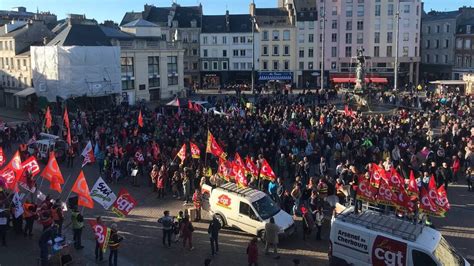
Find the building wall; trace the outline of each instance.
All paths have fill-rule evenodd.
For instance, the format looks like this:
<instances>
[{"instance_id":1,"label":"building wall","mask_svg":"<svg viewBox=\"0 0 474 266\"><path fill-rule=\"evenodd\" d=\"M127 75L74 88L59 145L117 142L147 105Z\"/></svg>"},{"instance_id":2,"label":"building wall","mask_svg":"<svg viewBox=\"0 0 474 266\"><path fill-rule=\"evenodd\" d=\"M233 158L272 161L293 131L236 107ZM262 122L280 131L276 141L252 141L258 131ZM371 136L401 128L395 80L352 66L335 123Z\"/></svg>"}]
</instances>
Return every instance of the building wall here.
<instances>
[{"instance_id":1,"label":"building wall","mask_svg":"<svg viewBox=\"0 0 474 266\"><path fill-rule=\"evenodd\" d=\"M178 32L178 40L182 41L186 56L184 58L183 64L187 67L184 71L185 86L190 87L195 83L199 84L200 77L199 79L200 70L199 65L200 57L199 52L200 48L199 43L200 28L177 28ZM170 31L171 35L175 34L176 28L171 28ZM193 53L197 50L197 54Z\"/></svg>"},{"instance_id":2,"label":"building wall","mask_svg":"<svg viewBox=\"0 0 474 266\"><path fill-rule=\"evenodd\" d=\"M276 71L293 72L293 81L296 82L296 41L296 31L295 27L268 27L259 25L258 30L259 32L260 44L259 71ZM289 32L290 38L284 40L284 33L285 31ZM273 37L274 31L279 33L279 37L276 41ZM289 46L289 53L285 56L284 51L285 46ZM278 54L274 54L274 47L278 47ZM278 68L274 69L274 62L278 62ZM288 62L288 68L285 70L285 62ZM268 52L265 55L265 46ZM268 38L265 38L265 34L268 34ZM267 63L265 68L265 62Z\"/></svg>"},{"instance_id":3,"label":"building wall","mask_svg":"<svg viewBox=\"0 0 474 266\"><path fill-rule=\"evenodd\" d=\"M463 75L471 73L474 73L474 61L473 63L474 55L474 25L472 25L472 29L469 31L461 34L457 34L456 37L455 62L453 70L453 79L459 80L463 79Z\"/></svg>"},{"instance_id":4,"label":"building wall","mask_svg":"<svg viewBox=\"0 0 474 266\"><path fill-rule=\"evenodd\" d=\"M317 76L310 74L312 73L320 71L321 51L321 44L319 35L320 33L320 22L316 20L314 21L297 21L297 38L295 39L296 45L296 66L298 81L298 86L306 86L306 82L308 82L314 87L319 81ZM312 37L312 41L310 41L310 34Z\"/></svg>"}]
</instances>

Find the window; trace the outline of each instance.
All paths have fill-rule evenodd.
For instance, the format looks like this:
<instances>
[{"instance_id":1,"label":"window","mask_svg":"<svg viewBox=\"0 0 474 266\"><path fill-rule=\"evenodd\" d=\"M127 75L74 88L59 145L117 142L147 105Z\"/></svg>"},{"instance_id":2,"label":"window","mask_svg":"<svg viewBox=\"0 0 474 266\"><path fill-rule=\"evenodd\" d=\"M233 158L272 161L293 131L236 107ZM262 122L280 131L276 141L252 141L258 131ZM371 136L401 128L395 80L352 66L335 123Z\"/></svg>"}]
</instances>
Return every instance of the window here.
<instances>
[{"instance_id":1,"label":"window","mask_svg":"<svg viewBox=\"0 0 474 266\"><path fill-rule=\"evenodd\" d=\"M387 43L392 43L393 39L393 33L391 32L387 32Z\"/></svg>"},{"instance_id":2,"label":"window","mask_svg":"<svg viewBox=\"0 0 474 266\"><path fill-rule=\"evenodd\" d=\"M239 40L239 38L237 37L233 37L233 44L237 44Z\"/></svg>"},{"instance_id":3,"label":"window","mask_svg":"<svg viewBox=\"0 0 474 266\"><path fill-rule=\"evenodd\" d=\"M345 43L348 44L352 44L352 33L346 33L345 39Z\"/></svg>"},{"instance_id":4,"label":"window","mask_svg":"<svg viewBox=\"0 0 474 266\"><path fill-rule=\"evenodd\" d=\"M431 26L427 26L426 31L428 34L431 33Z\"/></svg>"},{"instance_id":5,"label":"window","mask_svg":"<svg viewBox=\"0 0 474 266\"><path fill-rule=\"evenodd\" d=\"M263 31L262 41L263 40L264 41L268 41L269 36L268 35L268 31Z\"/></svg>"},{"instance_id":6,"label":"window","mask_svg":"<svg viewBox=\"0 0 474 266\"><path fill-rule=\"evenodd\" d=\"M406 14L410 13L410 5L404 5L403 8L403 12Z\"/></svg>"},{"instance_id":7,"label":"window","mask_svg":"<svg viewBox=\"0 0 474 266\"><path fill-rule=\"evenodd\" d=\"M380 43L380 32L375 32L374 40L374 44L375 42L376 44Z\"/></svg>"},{"instance_id":8,"label":"window","mask_svg":"<svg viewBox=\"0 0 474 266\"><path fill-rule=\"evenodd\" d=\"M304 30L305 26L304 21L301 21L297 23L298 25L298 29L300 30Z\"/></svg>"},{"instance_id":9,"label":"window","mask_svg":"<svg viewBox=\"0 0 474 266\"><path fill-rule=\"evenodd\" d=\"M439 47L439 40L435 40L435 48L438 49Z\"/></svg>"},{"instance_id":10,"label":"window","mask_svg":"<svg viewBox=\"0 0 474 266\"><path fill-rule=\"evenodd\" d=\"M386 55L388 57L392 57L392 46L387 46Z\"/></svg>"},{"instance_id":11,"label":"window","mask_svg":"<svg viewBox=\"0 0 474 266\"><path fill-rule=\"evenodd\" d=\"M445 26L445 32L448 33L450 32L450 26L451 25L447 24Z\"/></svg>"},{"instance_id":12,"label":"window","mask_svg":"<svg viewBox=\"0 0 474 266\"><path fill-rule=\"evenodd\" d=\"M245 37L240 37L240 43L246 43L246 37L244 36Z\"/></svg>"},{"instance_id":13,"label":"window","mask_svg":"<svg viewBox=\"0 0 474 266\"><path fill-rule=\"evenodd\" d=\"M331 57L337 57L337 47L331 47Z\"/></svg>"},{"instance_id":14,"label":"window","mask_svg":"<svg viewBox=\"0 0 474 266\"><path fill-rule=\"evenodd\" d=\"M435 56L435 63L439 63L439 56L437 53Z\"/></svg>"},{"instance_id":15,"label":"window","mask_svg":"<svg viewBox=\"0 0 474 266\"><path fill-rule=\"evenodd\" d=\"M238 57L239 53L239 50L235 50L237 49L233 50L233 55L234 57Z\"/></svg>"},{"instance_id":16,"label":"window","mask_svg":"<svg viewBox=\"0 0 474 266\"><path fill-rule=\"evenodd\" d=\"M193 62L192 67L193 70L197 70L198 68L198 63L194 63Z\"/></svg>"},{"instance_id":17,"label":"window","mask_svg":"<svg viewBox=\"0 0 474 266\"><path fill-rule=\"evenodd\" d=\"M288 30L284 30L283 33L283 40L287 41L290 40L290 31Z\"/></svg>"},{"instance_id":18,"label":"window","mask_svg":"<svg viewBox=\"0 0 474 266\"><path fill-rule=\"evenodd\" d=\"M408 32L404 32L403 35L403 41L409 41L409 33Z\"/></svg>"},{"instance_id":19,"label":"window","mask_svg":"<svg viewBox=\"0 0 474 266\"><path fill-rule=\"evenodd\" d=\"M308 62L308 69L311 70L313 69L313 62Z\"/></svg>"},{"instance_id":20,"label":"window","mask_svg":"<svg viewBox=\"0 0 474 266\"><path fill-rule=\"evenodd\" d=\"M346 30L349 30L347 31L352 30L352 21L346 21Z\"/></svg>"},{"instance_id":21,"label":"window","mask_svg":"<svg viewBox=\"0 0 474 266\"><path fill-rule=\"evenodd\" d=\"M228 63L224 61L223 63L222 61L222 68L223 70L227 70L228 68Z\"/></svg>"},{"instance_id":22,"label":"window","mask_svg":"<svg viewBox=\"0 0 474 266\"><path fill-rule=\"evenodd\" d=\"M402 51L402 56L407 57L408 57L409 49L409 47L407 46L403 46Z\"/></svg>"},{"instance_id":23,"label":"window","mask_svg":"<svg viewBox=\"0 0 474 266\"><path fill-rule=\"evenodd\" d=\"M436 25L436 33L440 33L440 25Z\"/></svg>"},{"instance_id":24,"label":"window","mask_svg":"<svg viewBox=\"0 0 474 266\"><path fill-rule=\"evenodd\" d=\"M430 48L430 40L425 40L425 48L428 49Z\"/></svg>"},{"instance_id":25,"label":"window","mask_svg":"<svg viewBox=\"0 0 474 266\"><path fill-rule=\"evenodd\" d=\"M337 6L333 6L332 9L332 15L337 16L338 14Z\"/></svg>"},{"instance_id":26,"label":"window","mask_svg":"<svg viewBox=\"0 0 474 266\"><path fill-rule=\"evenodd\" d=\"M380 16L381 14L381 5L376 5L375 8L375 16Z\"/></svg>"},{"instance_id":27,"label":"window","mask_svg":"<svg viewBox=\"0 0 474 266\"><path fill-rule=\"evenodd\" d=\"M309 21L308 24L308 28L310 29L314 29L314 21Z\"/></svg>"},{"instance_id":28,"label":"window","mask_svg":"<svg viewBox=\"0 0 474 266\"><path fill-rule=\"evenodd\" d=\"M152 56L148 57L148 84L149 88L154 87L160 87L160 82L159 63L159 57L157 56Z\"/></svg>"},{"instance_id":29,"label":"window","mask_svg":"<svg viewBox=\"0 0 474 266\"><path fill-rule=\"evenodd\" d=\"M121 57L121 71L122 79L125 78L133 78L134 76L134 58L132 57Z\"/></svg>"},{"instance_id":30,"label":"window","mask_svg":"<svg viewBox=\"0 0 474 266\"><path fill-rule=\"evenodd\" d=\"M333 29L337 29L337 20L332 20L331 27Z\"/></svg>"},{"instance_id":31,"label":"window","mask_svg":"<svg viewBox=\"0 0 474 266\"><path fill-rule=\"evenodd\" d=\"M464 48L468 50L471 49L471 39L465 39L464 46Z\"/></svg>"},{"instance_id":32,"label":"window","mask_svg":"<svg viewBox=\"0 0 474 266\"><path fill-rule=\"evenodd\" d=\"M253 67L252 63L247 63L247 67L248 69L252 69L253 68L252 65Z\"/></svg>"},{"instance_id":33,"label":"window","mask_svg":"<svg viewBox=\"0 0 474 266\"><path fill-rule=\"evenodd\" d=\"M227 57L227 50L222 50L222 55L223 57Z\"/></svg>"},{"instance_id":34,"label":"window","mask_svg":"<svg viewBox=\"0 0 474 266\"><path fill-rule=\"evenodd\" d=\"M380 55L380 47L379 46L375 46L374 49L374 57L379 57Z\"/></svg>"},{"instance_id":35,"label":"window","mask_svg":"<svg viewBox=\"0 0 474 266\"><path fill-rule=\"evenodd\" d=\"M363 34L364 33L360 32L358 33L357 34L357 44L362 44L363 42Z\"/></svg>"},{"instance_id":36,"label":"window","mask_svg":"<svg viewBox=\"0 0 474 266\"><path fill-rule=\"evenodd\" d=\"M297 69L302 70L304 69L304 62L299 62L299 68Z\"/></svg>"},{"instance_id":37,"label":"window","mask_svg":"<svg viewBox=\"0 0 474 266\"><path fill-rule=\"evenodd\" d=\"M278 45L274 45L273 48L273 54L271 55L279 55L279 46Z\"/></svg>"},{"instance_id":38,"label":"window","mask_svg":"<svg viewBox=\"0 0 474 266\"><path fill-rule=\"evenodd\" d=\"M203 57L208 57L208 51L209 50L205 49L203 51Z\"/></svg>"},{"instance_id":39,"label":"window","mask_svg":"<svg viewBox=\"0 0 474 266\"><path fill-rule=\"evenodd\" d=\"M394 5L392 4L388 4L387 9L387 15L389 16L393 16L394 14Z\"/></svg>"},{"instance_id":40,"label":"window","mask_svg":"<svg viewBox=\"0 0 474 266\"><path fill-rule=\"evenodd\" d=\"M222 42L223 44L227 44L227 36L222 36Z\"/></svg>"},{"instance_id":41,"label":"window","mask_svg":"<svg viewBox=\"0 0 474 266\"><path fill-rule=\"evenodd\" d=\"M285 56L289 55L289 45L285 45L284 48L284 54Z\"/></svg>"},{"instance_id":42,"label":"window","mask_svg":"<svg viewBox=\"0 0 474 266\"><path fill-rule=\"evenodd\" d=\"M209 37L205 36L203 38L203 44L208 44L208 38Z\"/></svg>"},{"instance_id":43,"label":"window","mask_svg":"<svg viewBox=\"0 0 474 266\"><path fill-rule=\"evenodd\" d=\"M334 32L331 36L332 43L333 42L337 42L337 34L335 33Z\"/></svg>"},{"instance_id":44,"label":"window","mask_svg":"<svg viewBox=\"0 0 474 266\"><path fill-rule=\"evenodd\" d=\"M404 19L403 22L403 27L405 28L409 28L410 26L410 20L408 19Z\"/></svg>"},{"instance_id":45,"label":"window","mask_svg":"<svg viewBox=\"0 0 474 266\"><path fill-rule=\"evenodd\" d=\"M462 56L457 56L456 65L459 67L463 66L462 65Z\"/></svg>"},{"instance_id":46,"label":"window","mask_svg":"<svg viewBox=\"0 0 474 266\"><path fill-rule=\"evenodd\" d=\"M304 58L304 53L305 55L304 49L300 49L299 52L299 58Z\"/></svg>"},{"instance_id":47,"label":"window","mask_svg":"<svg viewBox=\"0 0 474 266\"><path fill-rule=\"evenodd\" d=\"M413 250L412 253L413 264L416 265L434 266L437 265L429 255L421 251L415 250Z\"/></svg>"},{"instance_id":48,"label":"window","mask_svg":"<svg viewBox=\"0 0 474 266\"><path fill-rule=\"evenodd\" d=\"M199 55L198 54L198 50L197 49L193 49L192 51L192 55L195 56Z\"/></svg>"},{"instance_id":49,"label":"window","mask_svg":"<svg viewBox=\"0 0 474 266\"><path fill-rule=\"evenodd\" d=\"M254 212L252 208L247 204L243 202L240 202L239 211L239 213L248 217L252 219L257 220L257 217Z\"/></svg>"},{"instance_id":50,"label":"window","mask_svg":"<svg viewBox=\"0 0 474 266\"><path fill-rule=\"evenodd\" d=\"M233 68L234 70L238 70L239 68L239 63L233 63Z\"/></svg>"},{"instance_id":51,"label":"window","mask_svg":"<svg viewBox=\"0 0 474 266\"><path fill-rule=\"evenodd\" d=\"M245 49L241 49L240 51L240 55L241 57L245 57L246 55L246 50Z\"/></svg>"},{"instance_id":52,"label":"window","mask_svg":"<svg viewBox=\"0 0 474 266\"><path fill-rule=\"evenodd\" d=\"M308 42L310 43L314 43L314 34L308 34Z\"/></svg>"},{"instance_id":53,"label":"window","mask_svg":"<svg viewBox=\"0 0 474 266\"><path fill-rule=\"evenodd\" d=\"M217 36L212 36L212 42L213 44L217 44Z\"/></svg>"},{"instance_id":54,"label":"window","mask_svg":"<svg viewBox=\"0 0 474 266\"><path fill-rule=\"evenodd\" d=\"M308 51L308 57L313 58L314 56L314 52L313 48L309 48Z\"/></svg>"},{"instance_id":55,"label":"window","mask_svg":"<svg viewBox=\"0 0 474 266\"><path fill-rule=\"evenodd\" d=\"M364 28L364 21L357 21L357 30L363 30Z\"/></svg>"},{"instance_id":56,"label":"window","mask_svg":"<svg viewBox=\"0 0 474 266\"><path fill-rule=\"evenodd\" d=\"M267 61L263 61L263 70L268 70L268 62Z\"/></svg>"},{"instance_id":57,"label":"window","mask_svg":"<svg viewBox=\"0 0 474 266\"><path fill-rule=\"evenodd\" d=\"M272 39L275 40L279 40L279 31L277 30L273 30L272 35Z\"/></svg>"},{"instance_id":58,"label":"window","mask_svg":"<svg viewBox=\"0 0 474 266\"><path fill-rule=\"evenodd\" d=\"M459 39L456 40L456 48L458 49L462 49L463 41L463 40L459 38Z\"/></svg>"},{"instance_id":59,"label":"window","mask_svg":"<svg viewBox=\"0 0 474 266\"><path fill-rule=\"evenodd\" d=\"M448 62L448 55L444 55L444 63L447 64Z\"/></svg>"},{"instance_id":60,"label":"window","mask_svg":"<svg viewBox=\"0 0 474 266\"><path fill-rule=\"evenodd\" d=\"M331 62L331 69L334 70L337 68L337 63L335 62Z\"/></svg>"},{"instance_id":61,"label":"window","mask_svg":"<svg viewBox=\"0 0 474 266\"><path fill-rule=\"evenodd\" d=\"M304 43L305 38L304 34L299 34L298 37L298 43Z\"/></svg>"},{"instance_id":62,"label":"window","mask_svg":"<svg viewBox=\"0 0 474 266\"><path fill-rule=\"evenodd\" d=\"M167 58L168 78L168 85L177 85L178 83L178 57L176 56L168 56Z\"/></svg>"},{"instance_id":63,"label":"window","mask_svg":"<svg viewBox=\"0 0 474 266\"><path fill-rule=\"evenodd\" d=\"M381 28L381 20L378 18L376 18L374 24L374 29L376 30L380 30Z\"/></svg>"},{"instance_id":64,"label":"window","mask_svg":"<svg viewBox=\"0 0 474 266\"><path fill-rule=\"evenodd\" d=\"M352 17L353 15L353 7L352 5L348 5L347 7L346 5L346 17Z\"/></svg>"},{"instance_id":65,"label":"window","mask_svg":"<svg viewBox=\"0 0 474 266\"><path fill-rule=\"evenodd\" d=\"M284 70L289 70L289 62L290 61L286 60L284 62Z\"/></svg>"},{"instance_id":66,"label":"window","mask_svg":"<svg viewBox=\"0 0 474 266\"><path fill-rule=\"evenodd\" d=\"M444 48L449 48L449 39L445 39Z\"/></svg>"},{"instance_id":67,"label":"window","mask_svg":"<svg viewBox=\"0 0 474 266\"><path fill-rule=\"evenodd\" d=\"M240 68L241 70L245 70L246 68L246 63L240 63Z\"/></svg>"},{"instance_id":68,"label":"window","mask_svg":"<svg viewBox=\"0 0 474 266\"><path fill-rule=\"evenodd\" d=\"M218 62L217 61L213 61L212 64L212 70L218 70Z\"/></svg>"},{"instance_id":69,"label":"window","mask_svg":"<svg viewBox=\"0 0 474 266\"><path fill-rule=\"evenodd\" d=\"M279 61L275 60L273 62L273 70L278 70L279 68Z\"/></svg>"},{"instance_id":70,"label":"window","mask_svg":"<svg viewBox=\"0 0 474 266\"><path fill-rule=\"evenodd\" d=\"M347 46L346 48L345 46L345 56L348 57L352 57L352 48L351 46Z\"/></svg>"},{"instance_id":71,"label":"window","mask_svg":"<svg viewBox=\"0 0 474 266\"><path fill-rule=\"evenodd\" d=\"M359 17L363 17L364 15L364 5L358 5L357 8L357 16Z\"/></svg>"},{"instance_id":72,"label":"window","mask_svg":"<svg viewBox=\"0 0 474 266\"><path fill-rule=\"evenodd\" d=\"M267 56L268 54L268 46L264 45L266 46L261 47L263 48L262 51L262 55Z\"/></svg>"}]
</instances>

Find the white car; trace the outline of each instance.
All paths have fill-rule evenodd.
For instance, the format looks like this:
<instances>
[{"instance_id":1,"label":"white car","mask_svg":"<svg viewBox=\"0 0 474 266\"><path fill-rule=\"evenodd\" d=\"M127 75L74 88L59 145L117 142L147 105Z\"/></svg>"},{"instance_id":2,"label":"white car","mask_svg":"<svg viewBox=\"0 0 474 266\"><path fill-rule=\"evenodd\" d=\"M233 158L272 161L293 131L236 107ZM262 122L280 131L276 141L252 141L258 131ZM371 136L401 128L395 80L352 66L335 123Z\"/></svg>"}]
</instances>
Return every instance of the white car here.
<instances>
[{"instance_id":1,"label":"white car","mask_svg":"<svg viewBox=\"0 0 474 266\"><path fill-rule=\"evenodd\" d=\"M280 208L268 195L261 191L250 188L239 188L235 183L227 183L214 189L208 185L203 185L202 189L203 201L203 209L208 210L211 214L215 215L222 226L234 227L253 235L257 236L263 240L265 235L265 224L273 217L276 225L280 227L280 236L291 236L295 231L295 227L294 222L291 216Z\"/></svg>"}]
</instances>

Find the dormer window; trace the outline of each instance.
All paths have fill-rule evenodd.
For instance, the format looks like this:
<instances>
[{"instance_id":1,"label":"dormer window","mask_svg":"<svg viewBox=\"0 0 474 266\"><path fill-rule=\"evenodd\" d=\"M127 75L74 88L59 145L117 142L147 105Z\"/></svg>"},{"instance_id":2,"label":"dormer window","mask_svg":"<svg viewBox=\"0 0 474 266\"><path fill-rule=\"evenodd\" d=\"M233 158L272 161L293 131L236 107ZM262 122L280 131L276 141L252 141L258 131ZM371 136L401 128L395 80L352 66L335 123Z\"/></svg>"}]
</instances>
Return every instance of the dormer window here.
<instances>
[{"instance_id":1,"label":"dormer window","mask_svg":"<svg viewBox=\"0 0 474 266\"><path fill-rule=\"evenodd\" d=\"M191 22L191 26L192 28L196 28L197 26L197 21L196 20L192 20Z\"/></svg>"},{"instance_id":2,"label":"dormer window","mask_svg":"<svg viewBox=\"0 0 474 266\"><path fill-rule=\"evenodd\" d=\"M177 28L178 26L178 21L177 20L173 20L172 22L172 26L173 28Z\"/></svg>"}]
</instances>

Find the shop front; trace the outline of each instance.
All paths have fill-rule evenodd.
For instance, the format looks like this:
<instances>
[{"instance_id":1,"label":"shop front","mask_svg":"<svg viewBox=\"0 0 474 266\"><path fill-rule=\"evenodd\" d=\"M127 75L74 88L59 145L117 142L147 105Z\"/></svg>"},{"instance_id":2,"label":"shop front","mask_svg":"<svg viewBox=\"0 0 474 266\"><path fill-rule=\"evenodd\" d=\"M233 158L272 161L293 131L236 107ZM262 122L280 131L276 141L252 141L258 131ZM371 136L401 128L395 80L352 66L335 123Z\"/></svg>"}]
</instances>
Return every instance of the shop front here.
<instances>
[{"instance_id":1,"label":"shop front","mask_svg":"<svg viewBox=\"0 0 474 266\"><path fill-rule=\"evenodd\" d=\"M222 87L222 74L218 72L206 72L201 74L201 80L202 84L201 85L202 89L218 89Z\"/></svg>"}]
</instances>

